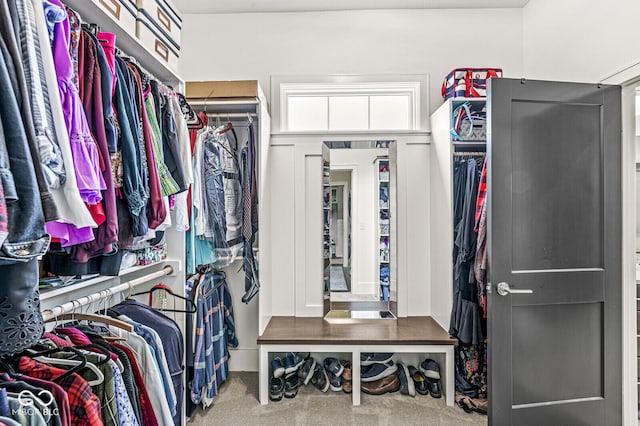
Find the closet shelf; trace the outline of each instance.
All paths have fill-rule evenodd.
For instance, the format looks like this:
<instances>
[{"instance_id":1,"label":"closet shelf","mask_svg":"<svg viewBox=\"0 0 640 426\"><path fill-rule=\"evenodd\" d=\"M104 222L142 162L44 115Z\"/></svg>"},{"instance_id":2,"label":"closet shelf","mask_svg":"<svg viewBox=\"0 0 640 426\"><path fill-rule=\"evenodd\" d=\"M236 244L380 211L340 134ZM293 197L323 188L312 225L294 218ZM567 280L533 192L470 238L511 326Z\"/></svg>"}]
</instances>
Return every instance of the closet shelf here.
<instances>
[{"instance_id":1,"label":"closet shelf","mask_svg":"<svg viewBox=\"0 0 640 426\"><path fill-rule=\"evenodd\" d=\"M124 30L114 19L111 15L96 6L93 2L86 0L65 0L65 4L80 14L81 17L85 23L95 23L99 24L101 31L110 32L116 34L116 46L122 51L128 55L133 56L143 68L165 84L171 86L177 90L182 81L178 74L167 66L158 56L143 45L135 35Z\"/></svg>"},{"instance_id":2,"label":"closet shelf","mask_svg":"<svg viewBox=\"0 0 640 426\"><path fill-rule=\"evenodd\" d=\"M95 304L94 303L108 298L112 295L118 294L128 290L133 291L135 287L140 286L157 279L173 274L175 271L174 267L170 265L166 265L161 269L134 279L122 281L108 289L109 290L105 295L103 290L86 295L83 295L80 299L70 301L43 311L43 317L45 322L55 318L66 313L71 313L77 310L81 310L83 306Z\"/></svg>"},{"instance_id":3,"label":"closet shelf","mask_svg":"<svg viewBox=\"0 0 640 426\"><path fill-rule=\"evenodd\" d=\"M40 290L40 300L43 302L70 293L95 286L102 283L115 282L119 281L124 277L129 277L142 272L153 272L154 269L160 269L170 263L166 261L162 261L153 264L136 266L122 270L120 272L118 276L98 276L67 285L46 289ZM173 269L177 271L179 269L175 268Z\"/></svg>"}]
</instances>

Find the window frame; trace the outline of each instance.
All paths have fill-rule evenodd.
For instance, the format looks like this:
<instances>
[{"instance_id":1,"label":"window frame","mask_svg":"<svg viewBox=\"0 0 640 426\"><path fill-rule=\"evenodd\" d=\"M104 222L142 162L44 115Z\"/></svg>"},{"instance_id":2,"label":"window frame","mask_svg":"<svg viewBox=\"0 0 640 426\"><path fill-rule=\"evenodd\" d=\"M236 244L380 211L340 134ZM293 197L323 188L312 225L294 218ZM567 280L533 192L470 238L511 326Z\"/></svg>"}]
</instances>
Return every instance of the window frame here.
<instances>
[{"instance_id":1,"label":"window frame","mask_svg":"<svg viewBox=\"0 0 640 426\"><path fill-rule=\"evenodd\" d=\"M357 133L375 133L426 132L430 131L429 120L429 74L404 74L402 75L340 75L318 76L271 76L272 127L272 134ZM370 105L367 113L369 117L369 129L347 131L343 130L289 130L288 99L295 96L306 97L328 97L327 104L329 109L331 97L354 96L383 96L386 95L409 96L409 124L408 129L394 129L372 130L370 120ZM328 109L327 114L327 120L330 114Z\"/></svg>"}]
</instances>

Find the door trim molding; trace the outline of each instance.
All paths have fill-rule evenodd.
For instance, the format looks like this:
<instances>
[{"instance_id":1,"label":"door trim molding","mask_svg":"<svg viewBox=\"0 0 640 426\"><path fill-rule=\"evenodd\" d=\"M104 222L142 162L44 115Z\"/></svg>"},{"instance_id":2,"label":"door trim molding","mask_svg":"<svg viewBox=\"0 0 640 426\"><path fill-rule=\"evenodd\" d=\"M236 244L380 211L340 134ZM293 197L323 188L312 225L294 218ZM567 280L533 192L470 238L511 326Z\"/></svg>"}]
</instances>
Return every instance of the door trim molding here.
<instances>
[{"instance_id":1,"label":"door trim molding","mask_svg":"<svg viewBox=\"0 0 640 426\"><path fill-rule=\"evenodd\" d=\"M622 236L623 240L622 273L623 282L622 291L622 321L623 357L622 361L623 421L623 425L637 425L637 403L638 399L637 386L637 337L635 253L636 243L636 204L635 175L636 171L635 158L635 88L640 85L640 70L637 70L635 78L627 79L622 89L622 165L621 169L622 177L622 201L623 205L622 214Z\"/></svg>"}]
</instances>

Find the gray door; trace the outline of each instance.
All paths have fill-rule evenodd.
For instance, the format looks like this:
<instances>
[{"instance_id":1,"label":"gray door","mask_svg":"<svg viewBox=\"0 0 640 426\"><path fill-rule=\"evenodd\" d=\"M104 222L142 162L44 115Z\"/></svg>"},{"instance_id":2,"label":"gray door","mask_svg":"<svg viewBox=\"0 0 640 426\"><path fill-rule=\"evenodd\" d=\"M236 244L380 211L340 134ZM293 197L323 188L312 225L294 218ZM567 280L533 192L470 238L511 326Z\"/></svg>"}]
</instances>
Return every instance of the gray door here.
<instances>
[{"instance_id":1,"label":"gray door","mask_svg":"<svg viewBox=\"0 0 640 426\"><path fill-rule=\"evenodd\" d=\"M489 157L488 240L490 293L488 303L489 381L490 425L619 425L622 421L621 233L621 89L617 86L503 79L491 79L488 92L489 132L487 148ZM507 293L504 288L507 284L514 291L533 291L529 293Z\"/></svg>"}]
</instances>

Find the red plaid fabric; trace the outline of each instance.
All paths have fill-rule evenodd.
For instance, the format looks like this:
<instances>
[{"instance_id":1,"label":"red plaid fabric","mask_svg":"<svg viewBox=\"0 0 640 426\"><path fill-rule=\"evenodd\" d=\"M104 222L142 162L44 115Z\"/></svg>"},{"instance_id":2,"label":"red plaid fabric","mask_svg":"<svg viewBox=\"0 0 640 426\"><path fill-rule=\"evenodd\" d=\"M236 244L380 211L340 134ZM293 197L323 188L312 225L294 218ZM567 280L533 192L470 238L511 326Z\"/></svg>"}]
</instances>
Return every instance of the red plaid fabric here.
<instances>
[{"instance_id":1,"label":"red plaid fabric","mask_svg":"<svg viewBox=\"0 0 640 426\"><path fill-rule=\"evenodd\" d=\"M72 425L80 425L103 426L100 408L100 401L93 393L91 388L87 381L75 373L60 380L55 380L65 373L65 370L49 366L26 357L21 357L19 363L18 369L27 376L54 382L61 386L67 393L71 410L70 417Z\"/></svg>"},{"instance_id":2,"label":"red plaid fabric","mask_svg":"<svg viewBox=\"0 0 640 426\"><path fill-rule=\"evenodd\" d=\"M487 158L485 157L481 174L477 197L475 219L475 232L478 232L478 228L481 216L483 206L486 202L487 190L487 180L486 176L487 170Z\"/></svg>"}]
</instances>

